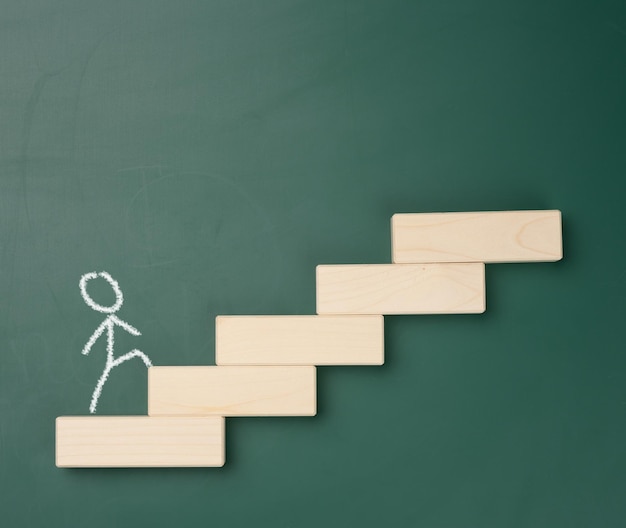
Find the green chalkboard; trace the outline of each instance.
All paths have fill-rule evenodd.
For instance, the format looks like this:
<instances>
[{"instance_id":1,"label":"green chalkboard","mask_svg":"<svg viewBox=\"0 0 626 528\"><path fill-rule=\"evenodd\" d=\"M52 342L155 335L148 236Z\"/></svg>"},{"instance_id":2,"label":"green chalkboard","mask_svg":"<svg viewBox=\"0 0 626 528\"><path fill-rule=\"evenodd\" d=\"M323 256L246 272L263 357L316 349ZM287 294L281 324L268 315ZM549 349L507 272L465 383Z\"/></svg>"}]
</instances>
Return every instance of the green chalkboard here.
<instances>
[{"instance_id":1,"label":"green chalkboard","mask_svg":"<svg viewBox=\"0 0 626 528\"><path fill-rule=\"evenodd\" d=\"M0 524L11 527L211 526L228 527L623 527L626 517L626 359L623 333L626 310L626 4L616 1L221 1L4 1L0 12ZM79 352L103 318L84 304L78 286L82 273L106 270L119 282L126 300L118 315L143 333L140 337L120 334L115 347L144 350L156 365L213 365L216 314L314 314L316 264L390 262L389 217L398 212L504 210L557 208L563 211L564 259L556 263L487 265L487 313L480 315L386 317L386 364L381 367L324 367L318 369L318 415L313 418L234 418L226 420L227 462L222 469L57 469L54 464L54 423L56 416L88 414L90 396L105 364L102 340L87 357ZM142 361L131 361L112 373L100 399L98 414L146 414L147 378Z\"/></svg>"}]
</instances>

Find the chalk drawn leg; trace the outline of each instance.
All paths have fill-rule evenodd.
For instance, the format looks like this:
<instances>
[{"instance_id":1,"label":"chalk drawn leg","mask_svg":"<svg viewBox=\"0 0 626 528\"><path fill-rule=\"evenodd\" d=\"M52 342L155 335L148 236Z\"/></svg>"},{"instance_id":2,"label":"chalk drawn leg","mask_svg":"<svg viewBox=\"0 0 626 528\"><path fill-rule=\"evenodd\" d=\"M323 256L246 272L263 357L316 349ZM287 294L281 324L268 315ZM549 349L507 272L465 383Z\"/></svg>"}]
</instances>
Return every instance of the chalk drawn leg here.
<instances>
[{"instance_id":1,"label":"chalk drawn leg","mask_svg":"<svg viewBox=\"0 0 626 528\"><path fill-rule=\"evenodd\" d=\"M137 349L133 349L133 350L121 356L113 361L112 366L113 367L117 366L126 361L135 357L141 358L144 363L147 367L151 367L152 363L146 354Z\"/></svg>"},{"instance_id":2,"label":"chalk drawn leg","mask_svg":"<svg viewBox=\"0 0 626 528\"><path fill-rule=\"evenodd\" d=\"M102 389L112 369L124 362L135 357L139 357L148 368L152 366L150 359L142 351L135 349L110 362L108 362L93 392L89 410L91 414L95 413L98 401L102 391Z\"/></svg>"},{"instance_id":3,"label":"chalk drawn leg","mask_svg":"<svg viewBox=\"0 0 626 528\"><path fill-rule=\"evenodd\" d=\"M107 379L110 372L114 365L107 365L98 381L98 382L93 392L89 409L90 413L95 413L98 401L102 391L103 386Z\"/></svg>"}]
</instances>

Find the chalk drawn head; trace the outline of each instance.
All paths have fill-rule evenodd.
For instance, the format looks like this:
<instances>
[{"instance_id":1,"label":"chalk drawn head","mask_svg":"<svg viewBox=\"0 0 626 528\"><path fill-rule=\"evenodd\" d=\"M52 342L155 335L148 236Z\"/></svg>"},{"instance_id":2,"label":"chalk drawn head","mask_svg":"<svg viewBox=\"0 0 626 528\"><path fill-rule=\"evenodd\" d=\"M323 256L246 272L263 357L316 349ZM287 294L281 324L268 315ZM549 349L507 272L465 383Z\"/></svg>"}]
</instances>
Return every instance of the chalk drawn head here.
<instances>
[{"instance_id":1,"label":"chalk drawn head","mask_svg":"<svg viewBox=\"0 0 626 528\"><path fill-rule=\"evenodd\" d=\"M81 276L79 284L81 294L83 299L87 305L98 312L110 314L117 312L123 304L123 295L118 283L107 272L103 271L101 272L93 272L87 273ZM110 306L104 306L95 302L87 292L87 285L88 281L100 277L106 280L114 291L116 299L115 303Z\"/></svg>"}]
</instances>

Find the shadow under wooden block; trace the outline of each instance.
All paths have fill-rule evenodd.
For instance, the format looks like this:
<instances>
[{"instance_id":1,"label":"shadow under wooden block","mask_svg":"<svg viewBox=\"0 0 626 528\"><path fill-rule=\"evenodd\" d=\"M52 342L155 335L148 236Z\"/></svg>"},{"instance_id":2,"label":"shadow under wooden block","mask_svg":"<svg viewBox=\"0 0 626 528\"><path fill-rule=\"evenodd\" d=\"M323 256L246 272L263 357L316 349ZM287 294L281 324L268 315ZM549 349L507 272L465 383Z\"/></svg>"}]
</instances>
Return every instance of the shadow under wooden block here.
<instances>
[{"instance_id":1,"label":"shadow under wooden block","mask_svg":"<svg viewBox=\"0 0 626 528\"><path fill-rule=\"evenodd\" d=\"M391 222L392 240L392 260L396 263L471 262L494 263L556 261L562 259L562 240L561 213L557 210L542 210L538 211L507 211L444 213L413 213L393 215Z\"/></svg>"},{"instance_id":2,"label":"shadow under wooden block","mask_svg":"<svg viewBox=\"0 0 626 528\"><path fill-rule=\"evenodd\" d=\"M224 418L219 416L201 417L98 416L65 416L56 418L56 466L69 468L90 467L219 467L225 464L225 445Z\"/></svg>"},{"instance_id":3,"label":"shadow under wooden block","mask_svg":"<svg viewBox=\"0 0 626 528\"><path fill-rule=\"evenodd\" d=\"M312 416L316 414L316 368L312 366L166 366L148 368L148 412L149 416L164 415L208 415L231 416Z\"/></svg>"},{"instance_id":4,"label":"shadow under wooden block","mask_svg":"<svg viewBox=\"0 0 626 528\"><path fill-rule=\"evenodd\" d=\"M217 316L216 321L216 364L221 365L382 365L384 361L384 321L381 315L344 315L322 316L313 315L301 316Z\"/></svg>"},{"instance_id":5,"label":"shadow under wooden block","mask_svg":"<svg viewBox=\"0 0 626 528\"><path fill-rule=\"evenodd\" d=\"M483 263L453 264L387 264L365 265L321 265L317 267L317 314L381 314L385 315L402 314L432 314L481 313L485 311L485 271Z\"/></svg>"}]
</instances>

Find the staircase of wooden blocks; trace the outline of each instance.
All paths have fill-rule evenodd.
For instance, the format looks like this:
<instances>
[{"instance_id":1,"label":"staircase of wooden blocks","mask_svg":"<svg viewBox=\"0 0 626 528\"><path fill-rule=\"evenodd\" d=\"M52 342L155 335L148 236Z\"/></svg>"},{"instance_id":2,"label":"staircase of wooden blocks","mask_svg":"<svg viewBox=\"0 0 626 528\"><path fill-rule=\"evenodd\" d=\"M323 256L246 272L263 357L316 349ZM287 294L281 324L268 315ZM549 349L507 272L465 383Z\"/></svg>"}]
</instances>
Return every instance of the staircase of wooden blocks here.
<instances>
[{"instance_id":1,"label":"staircase of wooden blocks","mask_svg":"<svg viewBox=\"0 0 626 528\"><path fill-rule=\"evenodd\" d=\"M222 466L225 461L225 417L250 416L312 416L316 414L316 365L382 365L384 360L384 315L417 314L482 313L485 309L485 263L557 261L562 258L561 216L558 210L461 213L398 214L392 217L392 264L358 265L321 265L316 269L317 315L287 316L219 316L216 320L216 366L150 367L148 377L148 416L69 416L56 418L56 463L58 467L143 467Z\"/></svg>"}]
</instances>

